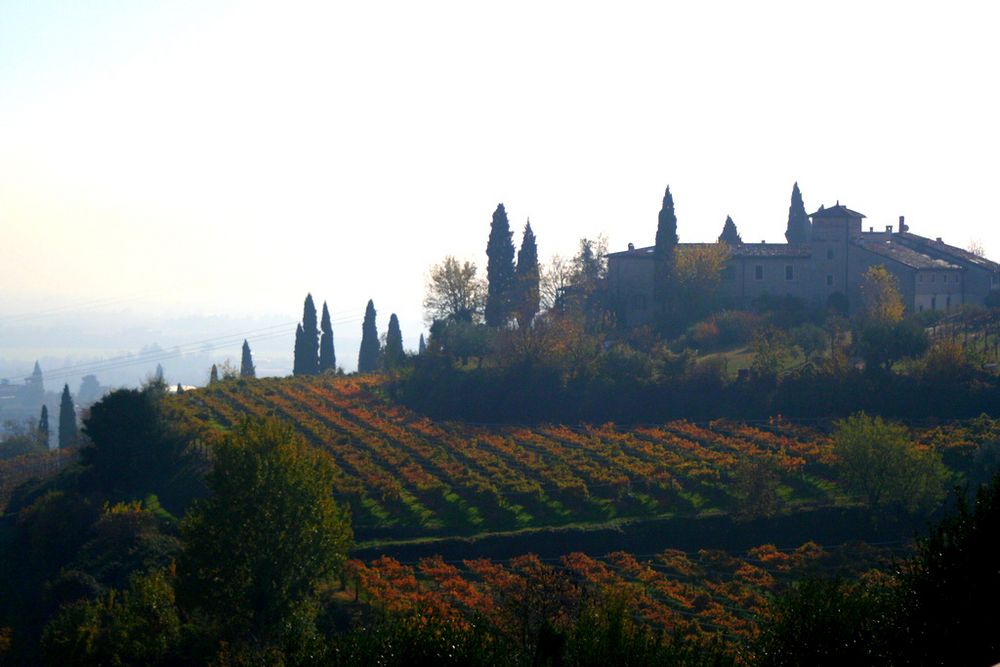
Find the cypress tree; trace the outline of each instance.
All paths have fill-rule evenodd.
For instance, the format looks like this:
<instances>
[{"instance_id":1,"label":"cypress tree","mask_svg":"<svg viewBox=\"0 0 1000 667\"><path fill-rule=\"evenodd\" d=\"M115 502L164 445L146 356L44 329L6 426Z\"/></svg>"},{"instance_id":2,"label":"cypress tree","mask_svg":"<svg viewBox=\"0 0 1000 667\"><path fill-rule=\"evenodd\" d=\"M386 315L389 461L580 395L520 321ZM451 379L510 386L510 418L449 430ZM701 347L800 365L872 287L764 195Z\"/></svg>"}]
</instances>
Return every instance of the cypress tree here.
<instances>
[{"instance_id":1,"label":"cypress tree","mask_svg":"<svg viewBox=\"0 0 1000 667\"><path fill-rule=\"evenodd\" d=\"M298 376L304 374L303 365L303 360L304 356L303 349L303 330L301 324L297 324L294 347L293 364L293 375Z\"/></svg>"},{"instance_id":2,"label":"cypress tree","mask_svg":"<svg viewBox=\"0 0 1000 667\"><path fill-rule=\"evenodd\" d=\"M376 323L376 312L372 300L368 301L362 327L362 338L359 351L358 372L365 373L377 370L380 347Z\"/></svg>"},{"instance_id":3,"label":"cypress tree","mask_svg":"<svg viewBox=\"0 0 1000 667\"><path fill-rule=\"evenodd\" d=\"M677 233L677 221L674 209L674 202L668 185L666 189L658 219L658 225L655 239L654 258L655 267L654 280L654 298L665 308L671 300L671 285L675 256L675 250L679 240Z\"/></svg>"},{"instance_id":4,"label":"cypress tree","mask_svg":"<svg viewBox=\"0 0 1000 667\"><path fill-rule=\"evenodd\" d=\"M59 419L58 442L59 448L65 448L73 446L77 440L77 428L75 411L75 407L69 391L68 384L65 384L61 397Z\"/></svg>"},{"instance_id":5,"label":"cypress tree","mask_svg":"<svg viewBox=\"0 0 1000 667\"><path fill-rule=\"evenodd\" d=\"M739 245L743 243L735 224L730 216L727 216L722 232L719 237L718 241L727 243L729 245Z\"/></svg>"},{"instance_id":6,"label":"cypress tree","mask_svg":"<svg viewBox=\"0 0 1000 667\"><path fill-rule=\"evenodd\" d=\"M307 294L304 305L302 328L303 332L302 345L302 374L309 375L316 375L319 371L319 333L317 325L317 312L311 294Z\"/></svg>"},{"instance_id":7,"label":"cypress tree","mask_svg":"<svg viewBox=\"0 0 1000 667\"><path fill-rule=\"evenodd\" d=\"M403 347L401 332L398 319L394 312L390 317L386 336L385 359L385 368L390 369L399 367L402 363L405 357Z\"/></svg>"},{"instance_id":8,"label":"cypress tree","mask_svg":"<svg viewBox=\"0 0 1000 667\"><path fill-rule=\"evenodd\" d=\"M504 205L499 203L493 215L488 243L486 250L488 260L487 267L487 278L488 284L485 308L485 320L487 325L493 327L505 326L510 319L516 279L514 260L515 252L508 220Z\"/></svg>"},{"instance_id":9,"label":"cypress tree","mask_svg":"<svg viewBox=\"0 0 1000 667\"><path fill-rule=\"evenodd\" d=\"M183 394L185 390L184 389L181 383L178 383L176 389L176 393L179 394Z\"/></svg>"},{"instance_id":10,"label":"cypress tree","mask_svg":"<svg viewBox=\"0 0 1000 667\"><path fill-rule=\"evenodd\" d=\"M786 239L789 244L801 244L808 243L811 238L811 224L805 209L801 193L796 182L793 186L787 226L785 235Z\"/></svg>"},{"instance_id":11,"label":"cypress tree","mask_svg":"<svg viewBox=\"0 0 1000 667\"><path fill-rule=\"evenodd\" d=\"M419 337L418 348L418 355L423 355L426 351L426 346L423 334L421 333Z\"/></svg>"},{"instance_id":12,"label":"cypress tree","mask_svg":"<svg viewBox=\"0 0 1000 667\"><path fill-rule=\"evenodd\" d=\"M210 371L209 385L214 384L219 381L218 370L217 365L213 364Z\"/></svg>"},{"instance_id":13,"label":"cypress tree","mask_svg":"<svg viewBox=\"0 0 1000 667\"><path fill-rule=\"evenodd\" d=\"M40 441L47 447L49 443L49 418L47 406L43 404L41 408L40 420L38 426L38 433Z\"/></svg>"},{"instance_id":14,"label":"cypress tree","mask_svg":"<svg viewBox=\"0 0 1000 667\"><path fill-rule=\"evenodd\" d=\"M255 367L253 363L251 350L246 339L243 342L241 358L240 378L255 378Z\"/></svg>"},{"instance_id":15,"label":"cypress tree","mask_svg":"<svg viewBox=\"0 0 1000 667\"><path fill-rule=\"evenodd\" d=\"M528 327L539 310L540 300L540 273L538 259L536 239L531 228L529 219L525 227L521 247L518 253L516 270L517 284L516 312L518 320L518 327L523 330Z\"/></svg>"},{"instance_id":16,"label":"cypress tree","mask_svg":"<svg viewBox=\"0 0 1000 667\"><path fill-rule=\"evenodd\" d=\"M328 307L326 302L324 302L322 311L321 330L321 335L319 353L319 372L336 371L336 361L332 328Z\"/></svg>"}]
</instances>

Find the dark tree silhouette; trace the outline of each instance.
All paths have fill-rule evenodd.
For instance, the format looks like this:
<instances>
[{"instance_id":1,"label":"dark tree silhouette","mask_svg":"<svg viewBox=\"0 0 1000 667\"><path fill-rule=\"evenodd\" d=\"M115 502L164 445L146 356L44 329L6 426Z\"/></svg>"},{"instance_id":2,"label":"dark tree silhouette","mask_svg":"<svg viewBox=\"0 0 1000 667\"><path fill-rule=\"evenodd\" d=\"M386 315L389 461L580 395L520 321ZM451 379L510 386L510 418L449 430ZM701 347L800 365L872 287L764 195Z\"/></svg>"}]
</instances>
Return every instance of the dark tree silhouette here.
<instances>
[{"instance_id":1,"label":"dark tree silhouette","mask_svg":"<svg viewBox=\"0 0 1000 667\"><path fill-rule=\"evenodd\" d=\"M811 224L805 209L801 193L796 182L793 186L786 233L785 232L786 240L791 244L799 244L808 243L811 238Z\"/></svg>"},{"instance_id":2,"label":"dark tree silhouette","mask_svg":"<svg viewBox=\"0 0 1000 667\"><path fill-rule=\"evenodd\" d=\"M301 370L299 374L308 375L316 375L319 371L319 335L316 309L311 294L307 294L304 305L303 313L302 328L301 356L299 365Z\"/></svg>"},{"instance_id":3,"label":"dark tree silhouette","mask_svg":"<svg viewBox=\"0 0 1000 667\"><path fill-rule=\"evenodd\" d=\"M521 247L518 253L516 271L516 293L515 308L519 328L524 329L528 327L539 311L540 301L540 275L536 239L531 228L529 219L525 227Z\"/></svg>"},{"instance_id":4,"label":"dark tree silhouette","mask_svg":"<svg viewBox=\"0 0 1000 667\"><path fill-rule=\"evenodd\" d=\"M727 243L729 245L739 245L743 243L736 226L731 217L732 216L727 216L722 232L719 237L718 241Z\"/></svg>"},{"instance_id":5,"label":"dark tree silhouette","mask_svg":"<svg viewBox=\"0 0 1000 667\"><path fill-rule=\"evenodd\" d=\"M300 322L296 327L293 360L293 375L297 376L305 374L303 368L303 360L304 356L303 349L303 343L304 339L302 326Z\"/></svg>"},{"instance_id":6,"label":"dark tree silhouette","mask_svg":"<svg viewBox=\"0 0 1000 667\"><path fill-rule=\"evenodd\" d=\"M394 312L390 317L386 337L386 345L384 353L385 368L390 369L399 367L402 363L404 359L404 355L401 332L397 316Z\"/></svg>"},{"instance_id":7,"label":"dark tree silhouette","mask_svg":"<svg viewBox=\"0 0 1000 667\"><path fill-rule=\"evenodd\" d=\"M41 409L40 420L38 426L38 430L39 438L44 445L48 447L50 427L49 426L49 419L48 410L46 405L42 405Z\"/></svg>"},{"instance_id":8,"label":"dark tree silhouette","mask_svg":"<svg viewBox=\"0 0 1000 667\"><path fill-rule=\"evenodd\" d=\"M68 384L65 384L61 397L59 419L58 444L60 448L66 448L75 445L78 437L75 410L74 404L69 391Z\"/></svg>"},{"instance_id":9,"label":"dark tree silhouette","mask_svg":"<svg viewBox=\"0 0 1000 667\"><path fill-rule=\"evenodd\" d=\"M240 378L255 378L255 367L252 358L251 350L246 339L243 341L240 374Z\"/></svg>"},{"instance_id":10,"label":"dark tree silhouette","mask_svg":"<svg viewBox=\"0 0 1000 667\"><path fill-rule=\"evenodd\" d=\"M219 377L217 365L213 364L210 371L209 385L214 384L219 381Z\"/></svg>"},{"instance_id":11,"label":"dark tree silhouette","mask_svg":"<svg viewBox=\"0 0 1000 667\"><path fill-rule=\"evenodd\" d=\"M331 319L329 313L328 307L326 302L324 302L322 311L321 330L321 335L319 353L319 372L322 373L328 371L332 372L336 370L336 360Z\"/></svg>"},{"instance_id":12,"label":"dark tree silhouette","mask_svg":"<svg viewBox=\"0 0 1000 667\"><path fill-rule=\"evenodd\" d=\"M508 220L504 205L499 203L493 215L488 243L486 250L488 260L487 267L487 280L488 284L485 311L485 320L487 325L493 327L505 326L510 319L516 279L514 260L515 252Z\"/></svg>"},{"instance_id":13,"label":"dark tree silhouette","mask_svg":"<svg viewBox=\"0 0 1000 667\"><path fill-rule=\"evenodd\" d=\"M362 327L362 338L359 351L358 366L358 372L364 373L376 371L378 364L378 359L380 348L376 324L376 312L372 300L368 301Z\"/></svg>"},{"instance_id":14,"label":"dark tree silhouette","mask_svg":"<svg viewBox=\"0 0 1000 667\"><path fill-rule=\"evenodd\" d=\"M658 225L655 239L654 258L655 265L654 286L654 298L664 307L669 306L672 294L671 284L675 258L675 250L679 240L677 233L677 221L674 209L674 202L668 185L666 189L658 219Z\"/></svg>"},{"instance_id":15,"label":"dark tree silhouette","mask_svg":"<svg viewBox=\"0 0 1000 667\"><path fill-rule=\"evenodd\" d=\"M426 351L426 344L422 332L419 337L418 348L418 354L423 355Z\"/></svg>"}]
</instances>

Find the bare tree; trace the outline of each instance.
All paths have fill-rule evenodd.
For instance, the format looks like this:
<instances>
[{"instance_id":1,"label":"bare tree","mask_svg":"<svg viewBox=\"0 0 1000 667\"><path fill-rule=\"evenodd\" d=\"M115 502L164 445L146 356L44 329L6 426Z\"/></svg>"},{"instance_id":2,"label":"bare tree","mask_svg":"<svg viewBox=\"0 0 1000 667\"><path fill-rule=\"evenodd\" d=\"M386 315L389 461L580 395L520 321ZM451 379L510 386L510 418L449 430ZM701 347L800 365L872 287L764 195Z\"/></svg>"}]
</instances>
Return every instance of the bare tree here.
<instances>
[{"instance_id":1,"label":"bare tree","mask_svg":"<svg viewBox=\"0 0 1000 667\"><path fill-rule=\"evenodd\" d=\"M468 260L461 263L454 256L447 256L443 261L430 269L427 280L425 297L423 303L425 320L430 323L436 320L450 320L472 322L479 322L485 300L486 287L483 281L477 277L477 266Z\"/></svg>"},{"instance_id":2,"label":"bare tree","mask_svg":"<svg viewBox=\"0 0 1000 667\"><path fill-rule=\"evenodd\" d=\"M985 249L983 245L982 241L977 239L970 242L967 251L978 257L985 257Z\"/></svg>"},{"instance_id":3,"label":"bare tree","mask_svg":"<svg viewBox=\"0 0 1000 667\"><path fill-rule=\"evenodd\" d=\"M557 254L552 256L547 264L542 267L540 283L541 310L549 310L554 307L560 290L572 284L575 273L573 263L566 258Z\"/></svg>"}]
</instances>

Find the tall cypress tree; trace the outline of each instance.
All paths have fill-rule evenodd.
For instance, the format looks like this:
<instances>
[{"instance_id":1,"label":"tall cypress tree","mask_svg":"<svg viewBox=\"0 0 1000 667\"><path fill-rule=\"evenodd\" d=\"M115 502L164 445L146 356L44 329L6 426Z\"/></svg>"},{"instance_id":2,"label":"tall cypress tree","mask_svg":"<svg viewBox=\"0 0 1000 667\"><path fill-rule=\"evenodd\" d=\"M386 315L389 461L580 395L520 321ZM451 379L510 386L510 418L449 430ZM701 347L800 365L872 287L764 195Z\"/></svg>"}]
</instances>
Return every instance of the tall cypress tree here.
<instances>
[{"instance_id":1,"label":"tall cypress tree","mask_svg":"<svg viewBox=\"0 0 1000 667\"><path fill-rule=\"evenodd\" d=\"M493 215L488 243L486 250L488 259L487 266L487 277L488 285L485 309L485 320L487 325L493 327L505 326L510 319L516 279L514 260L515 253L512 235L504 205L499 203Z\"/></svg>"},{"instance_id":2,"label":"tall cypress tree","mask_svg":"<svg viewBox=\"0 0 1000 667\"><path fill-rule=\"evenodd\" d=\"M654 278L654 298L664 307L668 307L672 299L672 279L676 247L679 241L677 233L677 221L674 209L674 202L668 185L666 189L658 219L658 225L655 239L654 258L655 267Z\"/></svg>"},{"instance_id":3,"label":"tall cypress tree","mask_svg":"<svg viewBox=\"0 0 1000 667\"><path fill-rule=\"evenodd\" d=\"M77 441L77 428L75 411L75 407L69 391L68 384L65 384L61 397L59 419L58 442L59 448L66 448L75 445Z\"/></svg>"},{"instance_id":4,"label":"tall cypress tree","mask_svg":"<svg viewBox=\"0 0 1000 667\"><path fill-rule=\"evenodd\" d=\"M219 382L219 378L217 365L213 364L210 371L209 385Z\"/></svg>"},{"instance_id":5,"label":"tall cypress tree","mask_svg":"<svg viewBox=\"0 0 1000 667\"><path fill-rule=\"evenodd\" d=\"M402 363L404 359L404 353L401 332L397 316L394 312L390 317L386 337L386 343L384 359L386 368L391 369L398 368Z\"/></svg>"},{"instance_id":6,"label":"tall cypress tree","mask_svg":"<svg viewBox=\"0 0 1000 667\"><path fill-rule=\"evenodd\" d=\"M729 245L739 245L743 243L735 224L730 216L727 216L722 232L719 237L718 241L727 243Z\"/></svg>"},{"instance_id":7,"label":"tall cypress tree","mask_svg":"<svg viewBox=\"0 0 1000 667\"><path fill-rule=\"evenodd\" d=\"M293 375L297 376L305 374L304 365L304 358L303 345L304 341L303 330L301 323L296 327L293 360Z\"/></svg>"},{"instance_id":8,"label":"tall cypress tree","mask_svg":"<svg viewBox=\"0 0 1000 667\"><path fill-rule=\"evenodd\" d=\"M49 423L49 418L47 406L43 404L41 408L41 412L38 427L38 433L40 441L48 448L49 444L49 434L50 430Z\"/></svg>"},{"instance_id":9,"label":"tall cypress tree","mask_svg":"<svg viewBox=\"0 0 1000 667\"><path fill-rule=\"evenodd\" d=\"M241 360L240 377L246 379L255 378L255 367L252 358L251 350L246 339L244 339L242 347Z\"/></svg>"},{"instance_id":10,"label":"tall cypress tree","mask_svg":"<svg viewBox=\"0 0 1000 667\"><path fill-rule=\"evenodd\" d=\"M319 371L319 333L317 323L317 312L311 294L307 294L304 305L302 325L303 334L302 349L302 373L306 375L316 375Z\"/></svg>"},{"instance_id":11,"label":"tall cypress tree","mask_svg":"<svg viewBox=\"0 0 1000 667\"><path fill-rule=\"evenodd\" d=\"M324 302L322 311L321 328L321 335L319 353L319 372L336 371L336 361L332 328L328 307L326 302Z\"/></svg>"},{"instance_id":12,"label":"tall cypress tree","mask_svg":"<svg viewBox=\"0 0 1000 667\"><path fill-rule=\"evenodd\" d=\"M516 269L517 285L516 312L519 328L523 330L529 327L534 317L539 312L540 300L540 275L536 239L531 228L529 219L525 227L521 246L518 252Z\"/></svg>"},{"instance_id":13,"label":"tall cypress tree","mask_svg":"<svg viewBox=\"0 0 1000 667\"><path fill-rule=\"evenodd\" d=\"M365 373L377 370L380 347L376 323L376 312L372 300L368 301L362 327L362 338L359 351L358 366L358 372Z\"/></svg>"},{"instance_id":14,"label":"tall cypress tree","mask_svg":"<svg viewBox=\"0 0 1000 667\"><path fill-rule=\"evenodd\" d=\"M797 181L793 186L787 226L785 235L786 239L789 244L801 244L808 243L811 239L811 224L805 209L801 193Z\"/></svg>"},{"instance_id":15,"label":"tall cypress tree","mask_svg":"<svg viewBox=\"0 0 1000 667\"><path fill-rule=\"evenodd\" d=\"M426 351L426 344L422 332L419 337L418 348L418 355L423 355Z\"/></svg>"}]
</instances>

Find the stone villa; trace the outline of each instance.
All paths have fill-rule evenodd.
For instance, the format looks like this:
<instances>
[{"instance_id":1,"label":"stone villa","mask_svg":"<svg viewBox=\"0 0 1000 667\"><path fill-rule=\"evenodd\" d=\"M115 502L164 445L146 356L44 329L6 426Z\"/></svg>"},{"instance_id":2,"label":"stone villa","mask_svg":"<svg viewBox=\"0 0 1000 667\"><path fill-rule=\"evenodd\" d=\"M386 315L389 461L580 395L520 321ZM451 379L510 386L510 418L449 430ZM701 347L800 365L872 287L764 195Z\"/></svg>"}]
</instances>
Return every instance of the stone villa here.
<instances>
[{"instance_id":1,"label":"stone villa","mask_svg":"<svg viewBox=\"0 0 1000 667\"><path fill-rule=\"evenodd\" d=\"M811 215L811 237L808 243L742 243L731 246L731 255L722 277L720 295L728 307L745 309L763 295L795 297L812 306L822 307L845 298L850 312L856 311L860 304L860 287L865 270L874 265L883 265L895 276L908 312L932 310L948 311L964 304L982 304L989 294L1000 289L1000 265L963 249L911 233L901 215L897 231L890 225L881 230L863 228L864 215L838 203L834 207L819 209ZM629 250L608 254L608 289L627 325L636 326L650 321L654 313L653 288L654 264L653 247L636 248L630 244ZM681 253L685 247L697 244L678 244Z\"/></svg>"}]
</instances>

